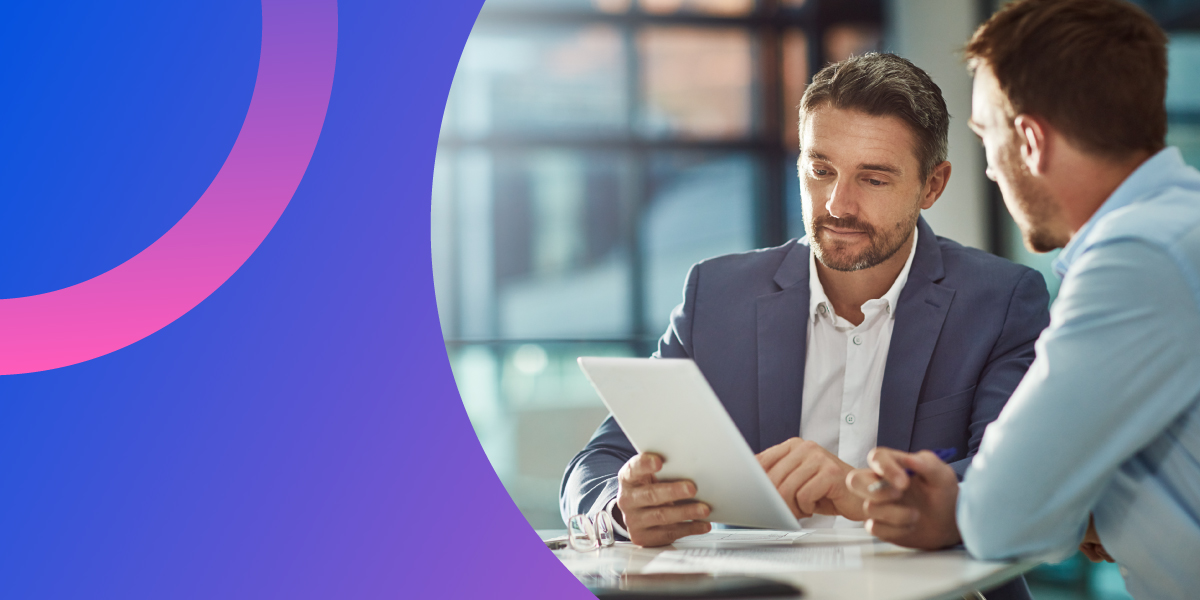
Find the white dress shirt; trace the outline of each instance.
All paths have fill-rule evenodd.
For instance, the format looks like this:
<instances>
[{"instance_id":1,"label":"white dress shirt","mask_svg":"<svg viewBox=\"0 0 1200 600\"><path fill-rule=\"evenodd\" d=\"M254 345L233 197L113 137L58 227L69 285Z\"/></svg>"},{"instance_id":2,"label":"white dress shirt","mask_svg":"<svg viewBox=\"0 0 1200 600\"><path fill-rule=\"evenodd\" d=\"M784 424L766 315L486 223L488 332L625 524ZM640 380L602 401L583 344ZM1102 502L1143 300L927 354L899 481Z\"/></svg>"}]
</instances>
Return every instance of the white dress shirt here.
<instances>
[{"instance_id":1,"label":"white dress shirt","mask_svg":"<svg viewBox=\"0 0 1200 600\"><path fill-rule=\"evenodd\" d=\"M917 243L917 233L914 229L910 252L903 268L883 298L869 300L860 306L865 319L856 326L835 313L817 274L815 254L810 251L809 280L810 298L800 437L815 442L853 467L865 468L868 452L876 446L881 390L894 323L894 310L910 271ZM805 528L834 527L860 527L863 523L832 516L816 516L800 521Z\"/></svg>"}]
</instances>

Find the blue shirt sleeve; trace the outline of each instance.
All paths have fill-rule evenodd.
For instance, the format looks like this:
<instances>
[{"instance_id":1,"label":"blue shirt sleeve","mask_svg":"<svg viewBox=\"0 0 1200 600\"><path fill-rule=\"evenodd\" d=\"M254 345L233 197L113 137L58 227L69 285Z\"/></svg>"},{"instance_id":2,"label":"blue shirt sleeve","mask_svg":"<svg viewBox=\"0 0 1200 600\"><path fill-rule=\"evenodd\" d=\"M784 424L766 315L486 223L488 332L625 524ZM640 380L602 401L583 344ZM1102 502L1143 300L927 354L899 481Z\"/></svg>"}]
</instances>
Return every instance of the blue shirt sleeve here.
<instances>
[{"instance_id":1,"label":"blue shirt sleeve","mask_svg":"<svg viewBox=\"0 0 1200 600\"><path fill-rule=\"evenodd\" d=\"M1051 325L1038 340L1036 359L996 422L988 427L979 451L961 484L956 516L966 548L979 559L1003 559L1017 557L1060 558L1073 553L1083 534L1093 507L1118 468L1153 441L1194 402L1200 390L1200 354L1194 350L1200 335L1200 310L1177 265L1164 250L1140 241L1122 240L1091 248L1073 264L1051 313Z\"/></svg>"}]
</instances>

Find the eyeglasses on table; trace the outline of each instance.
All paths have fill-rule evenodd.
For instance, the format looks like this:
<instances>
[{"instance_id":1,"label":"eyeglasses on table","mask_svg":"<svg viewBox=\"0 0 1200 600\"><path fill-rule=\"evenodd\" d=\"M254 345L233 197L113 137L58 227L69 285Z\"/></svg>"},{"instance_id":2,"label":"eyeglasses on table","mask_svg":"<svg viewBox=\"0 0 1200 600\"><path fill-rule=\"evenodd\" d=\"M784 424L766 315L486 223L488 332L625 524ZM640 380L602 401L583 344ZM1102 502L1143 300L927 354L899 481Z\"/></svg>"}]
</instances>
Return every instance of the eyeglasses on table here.
<instances>
[{"instance_id":1,"label":"eyeglasses on table","mask_svg":"<svg viewBox=\"0 0 1200 600\"><path fill-rule=\"evenodd\" d=\"M584 514L578 514L570 518L567 523L568 535L568 546L579 552L587 552L601 548L610 547L615 543L615 530L612 518L607 511L596 512L595 520Z\"/></svg>"}]
</instances>

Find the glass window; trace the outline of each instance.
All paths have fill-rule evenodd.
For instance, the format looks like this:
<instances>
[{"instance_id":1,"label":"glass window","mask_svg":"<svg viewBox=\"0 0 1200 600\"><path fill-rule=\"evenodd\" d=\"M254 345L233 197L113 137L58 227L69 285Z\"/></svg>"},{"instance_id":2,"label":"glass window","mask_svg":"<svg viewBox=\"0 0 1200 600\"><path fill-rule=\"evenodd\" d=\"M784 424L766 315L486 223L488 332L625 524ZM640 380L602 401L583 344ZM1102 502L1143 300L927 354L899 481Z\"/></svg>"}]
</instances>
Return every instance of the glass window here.
<instances>
[{"instance_id":1,"label":"glass window","mask_svg":"<svg viewBox=\"0 0 1200 600\"><path fill-rule=\"evenodd\" d=\"M644 102L640 112L640 125L643 133L652 137L704 138L734 138L748 136L751 131L751 91L752 75L751 42L746 30L681 27L648 27L638 34L638 47L642 63L641 79L644 90Z\"/></svg>"},{"instance_id":2,"label":"glass window","mask_svg":"<svg viewBox=\"0 0 1200 600\"><path fill-rule=\"evenodd\" d=\"M1176 33L1171 35L1168 50L1168 66L1169 70L1166 103L1169 113L1200 113L1200 33Z\"/></svg>"},{"instance_id":3,"label":"glass window","mask_svg":"<svg viewBox=\"0 0 1200 600\"><path fill-rule=\"evenodd\" d=\"M783 171L785 176L784 189L787 208L786 212L788 220L786 234L788 238L803 238L806 234L806 227L803 216L803 200L800 189L798 175L798 153L792 153L785 158Z\"/></svg>"},{"instance_id":4,"label":"glass window","mask_svg":"<svg viewBox=\"0 0 1200 600\"><path fill-rule=\"evenodd\" d=\"M500 337L515 339L568 338L624 338L630 334L631 274L624 230L625 212L622 196L629 177L627 166L620 155L549 148L497 154L494 179L495 201L493 223L495 246L495 276Z\"/></svg>"},{"instance_id":5,"label":"glass window","mask_svg":"<svg viewBox=\"0 0 1200 600\"><path fill-rule=\"evenodd\" d=\"M754 0L639 0L638 5L643 12L650 14L694 13L730 17L748 15L753 11L755 4Z\"/></svg>"},{"instance_id":6,"label":"glass window","mask_svg":"<svg viewBox=\"0 0 1200 600\"><path fill-rule=\"evenodd\" d=\"M872 24L849 23L833 25L827 30L823 40L827 62L837 62L853 56L857 56L880 49L881 39L881 33L878 25Z\"/></svg>"},{"instance_id":7,"label":"glass window","mask_svg":"<svg viewBox=\"0 0 1200 600\"><path fill-rule=\"evenodd\" d=\"M636 0L555 0L488 0L484 10L507 9L568 11L596 11L601 13L616 14L628 13L634 6L640 12L651 15L696 14L729 17L750 15L755 9L755 0Z\"/></svg>"},{"instance_id":8,"label":"glass window","mask_svg":"<svg viewBox=\"0 0 1200 600\"><path fill-rule=\"evenodd\" d=\"M753 218L757 171L753 159L743 154L673 153L654 156L651 165L651 197L641 217L641 234L646 286L645 293L645 331L660 335L668 324L671 310L681 302L683 287L689 268L698 261L718 255L749 250L754 247Z\"/></svg>"},{"instance_id":9,"label":"glass window","mask_svg":"<svg viewBox=\"0 0 1200 600\"><path fill-rule=\"evenodd\" d=\"M483 148L467 148L450 155L454 158L446 166L454 172L454 180L450 184L453 190L453 213L456 219L453 266L455 298L446 300L455 307L457 322L456 335L463 338L489 339L495 336L495 296L493 222L492 154ZM445 248L445 244L437 243L432 246L433 251ZM443 285L440 280L435 280L435 286Z\"/></svg>"},{"instance_id":10,"label":"glass window","mask_svg":"<svg viewBox=\"0 0 1200 600\"><path fill-rule=\"evenodd\" d=\"M1170 36L1170 43L1168 47L1168 61L1169 71L1166 104L1168 112L1169 123L1167 143L1180 148L1185 160L1191 165L1200 167L1200 33L1175 33Z\"/></svg>"},{"instance_id":11,"label":"glass window","mask_svg":"<svg viewBox=\"0 0 1200 600\"><path fill-rule=\"evenodd\" d=\"M477 27L466 44L451 92L454 124L458 135L468 137L510 133L621 135L627 127L626 57L620 32L612 26L597 24L583 27L503 28Z\"/></svg>"},{"instance_id":12,"label":"glass window","mask_svg":"<svg viewBox=\"0 0 1200 600\"><path fill-rule=\"evenodd\" d=\"M808 39L803 31L793 29L785 32L782 42L783 122L783 141L785 148L796 150L799 144L798 125L799 106L808 83L811 78L809 71Z\"/></svg>"},{"instance_id":13,"label":"glass window","mask_svg":"<svg viewBox=\"0 0 1200 600\"><path fill-rule=\"evenodd\" d=\"M432 265L439 318L443 333L447 337L458 337L457 304L458 293L456 287L455 267L456 217L454 210L452 183L454 179L452 152L439 152L435 158L434 173L432 187L431 220L431 245Z\"/></svg>"},{"instance_id":14,"label":"glass window","mask_svg":"<svg viewBox=\"0 0 1200 600\"><path fill-rule=\"evenodd\" d=\"M1180 118L1170 122L1166 141L1168 145L1179 147L1186 163L1194 167L1200 167L1200 119L1193 118L1186 120Z\"/></svg>"},{"instance_id":15,"label":"glass window","mask_svg":"<svg viewBox=\"0 0 1200 600\"><path fill-rule=\"evenodd\" d=\"M483 8L482 16L497 12L502 13L506 10L513 10L567 12L587 12L598 11L604 13L620 13L628 11L634 0L487 0Z\"/></svg>"}]
</instances>

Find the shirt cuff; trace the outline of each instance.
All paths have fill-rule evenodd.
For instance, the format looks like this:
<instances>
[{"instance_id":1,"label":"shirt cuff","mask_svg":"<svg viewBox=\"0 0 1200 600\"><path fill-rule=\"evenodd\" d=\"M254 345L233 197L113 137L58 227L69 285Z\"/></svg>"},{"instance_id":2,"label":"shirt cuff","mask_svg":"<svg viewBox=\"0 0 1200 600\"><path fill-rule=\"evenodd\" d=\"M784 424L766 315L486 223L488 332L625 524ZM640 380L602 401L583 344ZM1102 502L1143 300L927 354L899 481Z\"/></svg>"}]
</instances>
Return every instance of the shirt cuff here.
<instances>
[{"instance_id":1,"label":"shirt cuff","mask_svg":"<svg viewBox=\"0 0 1200 600\"><path fill-rule=\"evenodd\" d=\"M630 539L629 533L623 525L619 522L614 513L616 506L617 499L613 498L604 506L603 511L607 513L613 525L615 531L626 539Z\"/></svg>"}]
</instances>

